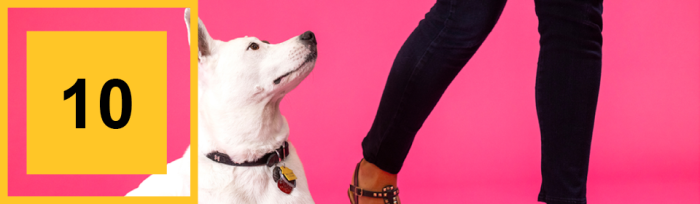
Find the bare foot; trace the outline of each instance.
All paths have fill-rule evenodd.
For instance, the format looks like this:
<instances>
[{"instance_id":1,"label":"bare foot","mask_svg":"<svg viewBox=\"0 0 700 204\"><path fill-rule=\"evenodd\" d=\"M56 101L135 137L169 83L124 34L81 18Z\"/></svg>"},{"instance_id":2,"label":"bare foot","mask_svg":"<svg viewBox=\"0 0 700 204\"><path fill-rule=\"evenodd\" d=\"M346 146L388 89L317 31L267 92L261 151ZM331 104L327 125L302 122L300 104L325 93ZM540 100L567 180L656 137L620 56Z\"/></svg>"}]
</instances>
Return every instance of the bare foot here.
<instances>
[{"instance_id":1,"label":"bare foot","mask_svg":"<svg viewBox=\"0 0 700 204\"><path fill-rule=\"evenodd\" d=\"M382 170L375 165L363 159L361 162L358 174L359 187L366 190L374 191L378 192L382 191L382 188L389 185L397 186L397 174L392 174ZM379 198L375 198L360 196L358 204L382 204L384 203L383 199Z\"/></svg>"}]
</instances>

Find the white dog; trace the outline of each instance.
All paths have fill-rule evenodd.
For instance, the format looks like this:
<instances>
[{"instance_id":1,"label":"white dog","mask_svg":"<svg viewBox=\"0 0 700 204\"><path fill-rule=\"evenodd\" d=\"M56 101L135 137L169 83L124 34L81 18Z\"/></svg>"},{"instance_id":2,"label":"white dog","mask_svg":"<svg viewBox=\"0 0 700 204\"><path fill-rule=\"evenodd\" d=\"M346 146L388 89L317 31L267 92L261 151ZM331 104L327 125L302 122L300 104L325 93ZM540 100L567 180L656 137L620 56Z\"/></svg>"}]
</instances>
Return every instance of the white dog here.
<instances>
[{"instance_id":1,"label":"white dog","mask_svg":"<svg viewBox=\"0 0 700 204\"><path fill-rule=\"evenodd\" d=\"M315 35L309 31L278 44L271 44L253 37L238 38L227 42L212 39L200 19L198 25L199 42L198 113L198 135L199 139L198 162L198 190L199 203L268 203L273 204L314 203L310 194L303 167L293 145L288 141L289 129L286 119L281 115L279 105L282 98L299 84L313 69L317 55ZM152 175L126 196L189 196L189 149L184 156L168 165L168 175ZM185 20L189 31L189 10L185 10Z\"/></svg>"}]
</instances>

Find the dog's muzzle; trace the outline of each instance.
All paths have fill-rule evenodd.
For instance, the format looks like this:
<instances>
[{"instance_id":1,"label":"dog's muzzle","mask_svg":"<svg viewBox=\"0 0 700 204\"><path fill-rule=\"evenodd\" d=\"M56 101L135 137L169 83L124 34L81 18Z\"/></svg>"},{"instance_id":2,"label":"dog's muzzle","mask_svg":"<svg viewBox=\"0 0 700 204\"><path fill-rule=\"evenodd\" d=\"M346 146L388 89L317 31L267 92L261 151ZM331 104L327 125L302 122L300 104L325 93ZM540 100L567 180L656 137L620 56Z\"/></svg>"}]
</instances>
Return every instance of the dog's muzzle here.
<instances>
[{"instance_id":1,"label":"dog's muzzle","mask_svg":"<svg viewBox=\"0 0 700 204\"><path fill-rule=\"evenodd\" d=\"M315 48L315 47L317 44L317 42L314 33L311 31L307 31L305 32L299 36L300 40L306 45L310 45Z\"/></svg>"},{"instance_id":2,"label":"dog's muzzle","mask_svg":"<svg viewBox=\"0 0 700 204\"><path fill-rule=\"evenodd\" d=\"M306 59L309 60L313 60L316 58L317 54L317 41L315 37L315 34L311 31L307 31L305 32L299 36L299 39L306 47L307 45L310 51L309 58Z\"/></svg>"}]
</instances>

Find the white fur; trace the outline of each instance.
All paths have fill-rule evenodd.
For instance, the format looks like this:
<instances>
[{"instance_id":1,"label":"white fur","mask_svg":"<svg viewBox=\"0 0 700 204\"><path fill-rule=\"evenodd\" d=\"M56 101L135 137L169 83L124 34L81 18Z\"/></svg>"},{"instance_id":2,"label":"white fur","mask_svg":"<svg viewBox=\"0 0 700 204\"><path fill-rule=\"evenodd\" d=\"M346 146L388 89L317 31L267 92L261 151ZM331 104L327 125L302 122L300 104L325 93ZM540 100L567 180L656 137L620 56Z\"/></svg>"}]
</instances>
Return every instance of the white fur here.
<instances>
[{"instance_id":1,"label":"white fur","mask_svg":"<svg viewBox=\"0 0 700 204\"><path fill-rule=\"evenodd\" d=\"M290 142L290 155L280 164L292 169L297 177L297 185L290 195L279 190L271 175L272 168L266 166L248 167L236 167L218 163L210 160L204 155L214 151L225 153L235 162L253 161L278 148L288 139L289 129L287 121L280 113L279 104L282 98L299 84L313 69L315 62L315 47L302 43L297 36L278 44L267 44L254 37L243 37L226 42L211 39L200 19L199 24L200 46L198 93L198 135L199 139L198 160L198 190L199 203L267 203L281 204L314 203L310 194L303 167L294 147ZM168 175L152 175L126 196L189 196L189 147L184 156L168 165ZM258 44L259 50L247 49L252 42ZM185 10L185 19L189 29L189 10ZM279 84L275 84L274 80L290 73L281 79Z\"/></svg>"}]
</instances>

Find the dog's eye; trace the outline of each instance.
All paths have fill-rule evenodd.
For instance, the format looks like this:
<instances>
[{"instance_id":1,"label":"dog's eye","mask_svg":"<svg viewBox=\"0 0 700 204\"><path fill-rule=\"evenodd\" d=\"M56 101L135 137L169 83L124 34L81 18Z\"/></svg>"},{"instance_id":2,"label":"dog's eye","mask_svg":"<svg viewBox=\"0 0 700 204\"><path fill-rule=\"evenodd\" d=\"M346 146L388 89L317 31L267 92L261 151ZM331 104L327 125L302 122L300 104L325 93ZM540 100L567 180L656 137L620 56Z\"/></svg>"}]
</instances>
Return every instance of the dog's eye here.
<instances>
[{"instance_id":1,"label":"dog's eye","mask_svg":"<svg viewBox=\"0 0 700 204\"><path fill-rule=\"evenodd\" d=\"M256 43L251 43L248 48L248 49L257 50L259 49L259 45Z\"/></svg>"}]
</instances>

